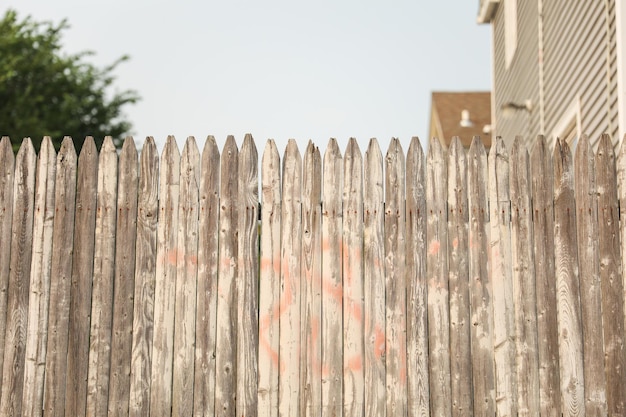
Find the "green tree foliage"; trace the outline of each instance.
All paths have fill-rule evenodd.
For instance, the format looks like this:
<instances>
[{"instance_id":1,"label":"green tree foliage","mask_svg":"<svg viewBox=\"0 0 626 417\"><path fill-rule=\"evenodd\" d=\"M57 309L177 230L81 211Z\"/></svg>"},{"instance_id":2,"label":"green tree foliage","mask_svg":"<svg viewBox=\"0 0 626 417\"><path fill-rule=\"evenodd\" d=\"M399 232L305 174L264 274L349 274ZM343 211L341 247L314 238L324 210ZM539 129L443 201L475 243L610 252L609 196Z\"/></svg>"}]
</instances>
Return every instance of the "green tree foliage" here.
<instances>
[{"instance_id":1,"label":"green tree foliage","mask_svg":"<svg viewBox=\"0 0 626 417\"><path fill-rule=\"evenodd\" d=\"M119 64L127 60L128 56L124 56L102 70L84 60L93 53L89 51L72 55L64 54L61 49L62 32L69 27L65 20L56 25L49 22L36 22L30 17L19 20L16 11L8 10L0 22L0 135L10 137L15 149L24 137L31 137L37 150L44 136L51 136L57 150L64 136L71 136L79 152L86 135L94 136L99 147L106 135L112 136L117 144L121 143L123 136L129 132L131 125L125 118L121 110L124 105L136 102L139 98L135 91L110 92L114 79L113 72Z\"/></svg>"}]
</instances>

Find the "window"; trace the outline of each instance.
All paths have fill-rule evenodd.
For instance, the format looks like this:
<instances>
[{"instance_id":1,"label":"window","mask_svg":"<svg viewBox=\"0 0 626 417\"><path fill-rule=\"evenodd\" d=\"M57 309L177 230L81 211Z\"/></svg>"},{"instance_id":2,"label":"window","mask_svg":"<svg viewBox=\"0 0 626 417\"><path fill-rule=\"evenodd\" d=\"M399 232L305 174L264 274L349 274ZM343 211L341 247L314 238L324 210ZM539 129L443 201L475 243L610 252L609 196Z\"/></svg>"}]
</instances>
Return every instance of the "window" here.
<instances>
[{"instance_id":1,"label":"window","mask_svg":"<svg viewBox=\"0 0 626 417\"><path fill-rule=\"evenodd\" d=\"M516 51L517 45L517 0L504 0L504 15L505 23L504 21L505 31L505 61L507 70L510 66Z\"/></svg>"},{"instance_id":2,"label":"window","mask_svg":"<svg viewBox=\"0 0 626 417\"><path fill-rule=\"evenodd\" d=\"M555 142L557 138L565 140L573 151L577 143L577 140L581 133L581 106L579 96L572 101L572 102L568 108L564 111L560 120L557 124L552 134L552 141Z\"/></svg>"}]
</instances>

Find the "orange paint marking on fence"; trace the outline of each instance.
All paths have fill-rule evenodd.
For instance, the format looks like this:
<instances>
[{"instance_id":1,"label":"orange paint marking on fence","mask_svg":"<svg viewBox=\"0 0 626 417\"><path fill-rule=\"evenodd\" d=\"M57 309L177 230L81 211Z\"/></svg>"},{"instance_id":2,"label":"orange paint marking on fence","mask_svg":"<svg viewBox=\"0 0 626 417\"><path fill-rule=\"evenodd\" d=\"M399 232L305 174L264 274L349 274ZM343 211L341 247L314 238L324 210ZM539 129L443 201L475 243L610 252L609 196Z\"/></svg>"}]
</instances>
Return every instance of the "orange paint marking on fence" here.
<instances>
[{"instance_id":1,"label":"orange paint marking on fence","mask_svg":"<svg viewBox=\"0 0 626 417\"><path fill-rule=\"evenodd\" d=\"M439 252L440 248L440 242L436 240L433 240L429 246L428 253L430 255L435 255Z\"/></svg>"}]
</instances>

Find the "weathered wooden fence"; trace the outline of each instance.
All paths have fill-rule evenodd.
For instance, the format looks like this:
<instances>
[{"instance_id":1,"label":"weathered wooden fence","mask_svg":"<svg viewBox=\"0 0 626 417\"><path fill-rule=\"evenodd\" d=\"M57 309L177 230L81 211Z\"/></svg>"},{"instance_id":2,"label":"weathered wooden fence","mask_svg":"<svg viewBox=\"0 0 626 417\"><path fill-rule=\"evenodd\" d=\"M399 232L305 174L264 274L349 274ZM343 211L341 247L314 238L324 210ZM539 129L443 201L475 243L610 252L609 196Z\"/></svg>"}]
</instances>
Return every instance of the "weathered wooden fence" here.
<instances>
[{"instance_id":1,"label":"weathered wooden fence","mask_svg":"<svg viewBox=\"0 0 626 417\"><path fill-rule=\"evenodd\" d=\"M160 160L153 139L146 139L139 162L133 140L127 139L119 156L108 138L99 153L89 138L77 159L71 139L65 139L58 154L46 139L38 156L27 139L15 158L7 137L0 142L0 332L1 416L94 416L473 416L626 416L626 380L624 263L626 254L626 223L618 201L626 202L626 145L616 159L609 137L603 137L595 155L585 137L579 141L574 159L567 145L558 143L552 153L540 137L529 154L517 139L510 151L497 139L488 155L477 137L467 152L456 139L446 151L437 139L430 142L426 158L416 137L405 155L398 140L392 140L384 158L375 139L371 140L364 157L353 139L343 154L331 139L323 158L311 142L301 156L294 140L288 143L281 163L274 141L268 141L263 154L259 195L258 157L254 141L247 135L240 150L230 136L221 153L210 136L201 155L193 138L188 138L181 156L174 138L168 138Z\"/></svg>"}]
</instances>

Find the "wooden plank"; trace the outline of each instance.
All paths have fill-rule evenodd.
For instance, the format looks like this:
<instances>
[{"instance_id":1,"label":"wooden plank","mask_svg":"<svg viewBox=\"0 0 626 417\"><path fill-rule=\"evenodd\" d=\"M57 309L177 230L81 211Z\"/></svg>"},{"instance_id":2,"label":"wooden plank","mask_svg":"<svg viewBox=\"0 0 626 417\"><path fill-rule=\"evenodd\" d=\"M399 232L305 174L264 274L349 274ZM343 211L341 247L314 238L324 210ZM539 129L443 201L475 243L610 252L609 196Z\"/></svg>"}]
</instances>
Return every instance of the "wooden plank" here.
<instances>
[{"instance_id":1,"label":"wooden plank","mask_svg":"<svg viewBox=\"0 0 626 417\"><path fill-rule=\"evenodd\" d=\"M30 138L25 138L16 157L14 190L10 268L7 301L6 332L4 341L4 364L2 376L2 392L0 404L0 415L7 416L21 416L25 359L26 337L28 326L28 314L31 262L33 246L33 233L35 185L36 179L36 154Z\"/></svg>"},{"instance_id":2,"label":"wooden plank","mask_svg":"<svg viewBox=\"0 0 626 417\"><path fill-rule=\"evenodd\" d=\"M452 415L456 417L473 416L472 376L470 338L470 309L469 286L468 241L468 197L467 174L467 159L466 152L459 138L454 137L448 149L447 169L448 245L449 296L450 310L450 353L451 399Z\"/></svg>"},{"instance_id":3,"label":"wooden plank","mask_svg":"<svg viewBox=\"0 0 626 417\"><path fill-rule=\"evenodd\" d=\"M343 274L343 331L344 406L343 415L347 417L358 417L364 415L364 385L363 362L364 346L363 307L363 260L362 256L363 234L363 162L361 153L355 138L350 138L344 156L343 207L342 211L343 223L342 241L343 251L342 266Z\"/></svg>"},{"instance_id":4,"label":"wooden plank","mask_svg":"<svg viewBox=\"0 0 626 417\"><path fill-rule=\"evenodd\" d=\"M14 169L15 159L11 143L9 137L5 136L0 140L0 335L4 335L6 326L7 298L9 278L11 249L11 231L13 207L13 197ZM0 342L0 376L2 373L2 367L4 355L4 343Z\"/></svg>"},{"instance_id":5,"label":"wooden plank","mask_svg":"<svg viewBox=\"0 0 626 417\"><path fill-rule=\"evenodd\" d=\"M532 243L533 239L531 195L531 178L529 166L529 157L522 138L518 136L514 141L510 157L511 234L512 250L511 254L514 300L515 304L516 354L518 416L538 416L540 412L540 396L539 365L537 331L537 303L534 262Z\"/></svg>"},{"instance_id":6,"label":"wooden plank","mask_svg":"<svg viewBox=\"0 0 626 417\"><path fill-rule=\"evenodd\" d=\"M198 182L200 176L199 153L194 137L190 136L186 142L181 156L180 169L180 195L178 205L177 235L176 262L177 270L176 275L173 368L172 399L172 415L177 417L191 416L193 411L195 340L196 291L197 279L198 222L199 204Z\"/></svg>"},{"instance_id":7,"label":"wooden plank","mask_svg":"<svg viewBox=\"0 0 626 417\"><path fill-rule=\"evenodd\" d=\"M487 188L487 159L484 146L478 137L474 137L468 153L468 193L469 215L469 269L470 283L471 331L472 369L474 400L474 416L490 416L496 414L495 393L495 367L493 349L493 312L491 304L493 295L490 277L487 269L488 265L488 244L489 238L487 229L488 221Z\"/></svg>"},{"instance_id":8,"label":"wooden plank","mask_svg":"<svg viewBox=\"0 0 626 417\"><path fill-rule=\"evenodd\" d=\"M598 200L599 234L599 258L601 262L600 273L602 293L602 314L607 395L607 409L608 415L615 416L626 415L626 391L623 384L626 379L626 359L624 323L621 319L624 315L624 288L621 276L619 222L619 206L617 196L617 188L615 158L611 139L609 135L603 134L599 143L596 160Z\"/></svg>"},{"instance_id":9,"label":"wooden plank","mask_svg":"<svg viewBox=\"0 0 626 417\"><path fill-rule=\"evenodd\" d=\"M239 176L238 247L238 269L239 273L237 279L238 302L237 335L237 416L257 417L258 343L258 299L259 295L258 284L259 263L258 218L259 201L258 194L258 153L251 134L246 134L241 149L239 159Z\"/></svg>"},{"instance_id":10,"label":"wooden plank","mask_svg":"<svg viewBox=\"0 0 626 417\"><path fill-rule=\"evenodd\" d=\"M116 220L117 210L117 182L118 156L111 137L106 137L102 146L99 157L94 263L91 310L91 320L89 340L89 367L87 383L87 398L86 407L88 416L106 416L108 407L112 315L113 287L115 276ZM76 233L81 234L81 230Z\"/></svg>"},{"instance_id":11,"label":"wooden plank","mask_svg":"<svg viewBox=\"0 0 626 417\"><path fill-rule=\"evenodd\" d=\"M81 155L81 194L77 199L77 159L72 139L66 136L63 141L56 160L55 197L55 213L53 229L48 331L46 350L45 373L43 399L43 416L64 416L66 408L66 371L68 371L68 362L77 358L68 356L68 345L70 301L70 292L72 277L72 261L77 261L81 253L73 250L75 223L75 214L79 216L79 222L88 210L92 218L96 210L85 198L85 178L95 183L96 176L85 176L85 170L97 169L97 158L93 140L86 140ZM78 203L80 208L79 212L75 213L75 208ZM93 199L95 203L95 185L93 185ZM66 255L73 252L73 256Z\"/></svg>"},{"instance_id":12,"label":"wooden plank","mask_svg":"<svg viewBox=\"0 0 626 417\"><path fill-rule=\"evenodd\" d=\"M301 291L302 313L301 324L301 339L302 353L300 382L301 402L301 415L309 417L321 417L321 376L322 372L321 363L321 335L320 331L321 315L321 295L322 291L321 282L322 261L321 230L321 185L322 177L321 158L319 150L310 140L304 155L302 179L302 247L301 262L302 268Z\"/></svg>"},{"instance_id":13,"label":"wooden plank","mask_svg":"<svg viewBox=\"0 0 626 417\"><path fill-rule=\"evenodd\" d=\"M447 181L447 166L444 150L439 139L433 137L429 144L426 172L426 202L428 209L427 232L427 261L428 300L429 378L430 407L432 415L443 416L451 416L451 371L449 345L450 347L450 313L448 279L448 238L447 211L446 207L448 186Z\"/></svg>"},{"instance_id":14,"label":"wooden plank","mask_svg":"<svg viewBox=\"0 0 626 417\"><path fill-rule=\"evenodd\" d=\"M201 163L201 171L199 195L200 213L198 229L198 267L197 290L196 337L194 385L194 415L214 415L215 369L216 312L217 304L218 262L218 246L219 196L220 154L214 137L209 136L204 146Z\"/></svg>"},{"instance_id":15,"label":"wooden plank","mask_svg":"<svg viewBox=\"0 0 626 417\"><path fill-rule=\"evenodd\" d=\"M42 142L37 163L37 173L35 193L35 216L33 222L33 252L31 268L28 321L28 327L26 337L24 376L22 403L22 415L27 416L41 415L43 403L43 391L47 337L51 271L53 226L54 222L55 194L56 153L50 137L45 137Z\"/></svg>"},{"instance_id":16,"label":"wooden plank","mask_svg":"<svg viewBox=\"0 0 626 417\"><path fill-rule=\"evenodd\" d=\"M171 414L172 402L173 348L175 296L177 264L176 257L178 224L177 226L180 185L180 155L176 141L173 136L169 136L162 152L159 174L159 208L157 232L157 258L155 276L154 311L150 395L150 415L168 416Z\"/></svg>"},{"instance_id":17,"label":"wooden plank","mask_svg":"<svg viewBox=\"0 0 626 417\"><path fill-rule=\"evenodd\" d=\"M133 324L133 304L136 251L138 192L138 178L137 151L133 138L128 136L124 142L120 156L119 167L116 236L115 259L115 271L111 347L111 358L109 404L109 416L128 416L130 396L130 382Z\"/></svg>"},{"instance_id":18,"label":"wooden plank","mask_svg":"<svg viewBox=\"0 0 626 417\"><path fill-rule=\"evenodd\" d=\"M602 320L601 289L598 252L598 232L597 189L596 185L594 155L588 135L582 135L579 140L575 157L575 196L577 212L576 216L579 268L580 301L581 307L582 330L585 336L582 340L584 374L585 378L585 409L587 415L606 415L606 390L604 372L604 355L602 337L602 326L598 325Z\"/></svg>"},{"instance_id":19,"label":"wooden plank","mask_svg":"<svg viewBox=\"0 0 626 417\"><path fill-rule=\"evenodd\" d=\"M341 233L342 228L341 207L341 198L343 167L341 154L335 139L330 140L324 155L323 172L322 201L322 307L322 416L337 417L342 416L343 406L343 383L342 336L343 332L342 321L342 279L341 262L342 256Z\"/></svg>"},{"instance_id":20,"label":"wooden plank","mask_svg":"<svg viewBox=\"0 0 626 417\"><path fill-rule=\"evenodd\" d=\"M554 149L554 191L555 211L554 232L556 284L557 294L557 314L558 318L561 398L562 412L564 416L581 416L585 414L584 396L583 355L579 281L578 276L578 263L576 228L576 209L574 197L572 157L568 144L559 140Z\"/></svg>"},{"instance_id":21,"label":"wooden plank","mask_svg":"<svg viewBox=\"0 0 626 417\"><path fill-rule=\"evenodd\" d=\"M280 298L279 316L280 320L279 341L279 395L278 399L279 415L288 416L297 416L300 412L300 357L301 347L300 334L301 296L300 292L301 252L301 202L302 174L301 157L295 141L290 139L285 150L282 175L282 210L281 214L282 224L281 255Z\"/></svg>"},{"instance_id":22,"label":"wooden plank","mask_svg":"<svg viewBox=\"0 0 626 417\"><path fill-rule=\"evenodd\" d=\"M215 415L226 416L235 416L236 410L236 377L237 373L236 364L237 322L237 262L238 202L238 149L233 136L228 136L221 155L220 202L220 215L219 256L217 316L216 362Z\"/></svg>"},{"instance_id":23,"label":"wooden plank","mask_svg":"<svg viewBox=\"0 0 626 417\"><path fill-rule=\"evenodd\" d=\"M371 139L365 156L364 201L364 312L365 336L364 359L365 399L365 416L384 416L386 405L386 391L385 380L386 376L385 361L385 302L383 218L384 214L383 165L383 157L376 139Z\"/></svg>"},{"instance_id":24,"label":"wooden plank","mask_svg":"<svg viewBox=\"0 0 626 417\"><path fill-rule=\"evenodd\" d=\"M262 159L262 196L261 219L261 258L259 300L259 359L258 382L258 416L271 417L278 417L279 338L279 321L280 285L281 197L280 157L274 140L267 140Z\"/></svg>"},{"instance_id":25,"label":"wooden plank","mask_svg":"<svg viewBox=\"0 0 626 417\"><path fill-rule=\"evenodd\" d=\"M137 226L135 250L135 264L132 344L129 404L129 417L149 417L151 368L155 279L155 272L157 253L158 176L158 167L159 157L153 137L146 137L141 153L137 203Z\"/></svg>"}]
</instances>

